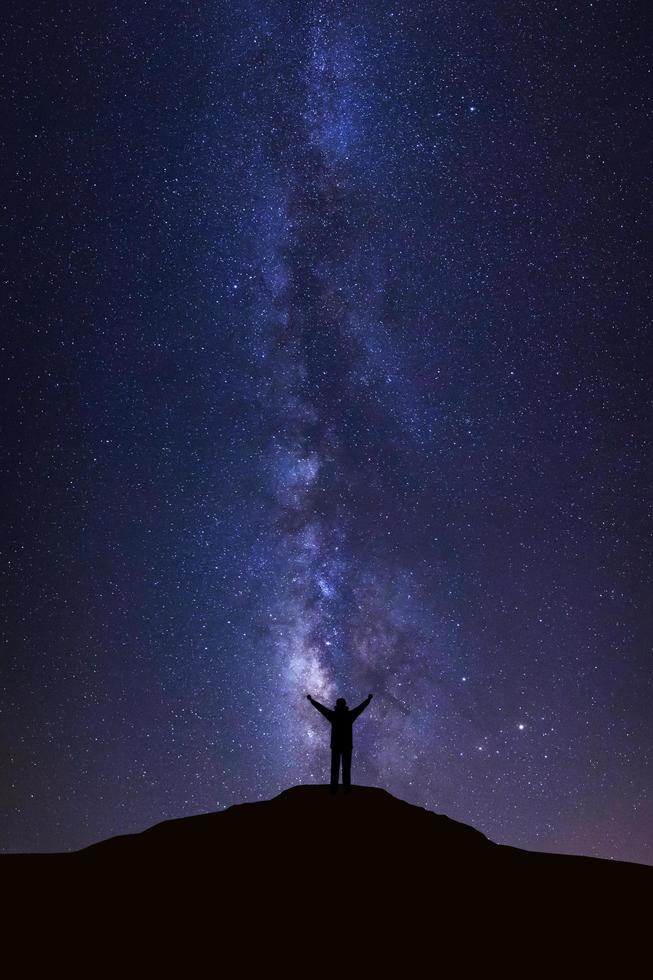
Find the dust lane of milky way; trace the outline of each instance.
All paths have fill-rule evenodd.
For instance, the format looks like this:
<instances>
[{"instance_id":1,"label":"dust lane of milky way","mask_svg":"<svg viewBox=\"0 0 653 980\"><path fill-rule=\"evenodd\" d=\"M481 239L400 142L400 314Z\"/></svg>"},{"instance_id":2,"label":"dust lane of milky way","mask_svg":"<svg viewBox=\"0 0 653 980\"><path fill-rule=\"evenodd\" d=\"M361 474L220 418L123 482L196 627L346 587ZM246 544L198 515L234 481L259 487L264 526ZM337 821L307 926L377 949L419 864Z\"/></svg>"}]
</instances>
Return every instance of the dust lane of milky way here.
<instances>
[{"instance_id":1,"label":"dust lane of milky way","mask_svg":"<svg viewBox=\"0 0 653 980\"><path fill-rule=\"evenodd\" d=\"M304 697L375 701L356 724L353 777L472 824L500 843L650 862L651 665L647 648L644 447L647 405L643 337L645 290L643 78L637 4L569 11L547 6L371 3L247 4L200 11L163 1L156 10L122 11L53 24L23 11L11 32L10 91L16 161L10 225L17 234L10 300L15 322L7 337L11 495L6 569L5 798L0 845L5 851L74 847L171 817L272 795L288 785L327 778L329 732Z\"/></svg>"}]
</instances>

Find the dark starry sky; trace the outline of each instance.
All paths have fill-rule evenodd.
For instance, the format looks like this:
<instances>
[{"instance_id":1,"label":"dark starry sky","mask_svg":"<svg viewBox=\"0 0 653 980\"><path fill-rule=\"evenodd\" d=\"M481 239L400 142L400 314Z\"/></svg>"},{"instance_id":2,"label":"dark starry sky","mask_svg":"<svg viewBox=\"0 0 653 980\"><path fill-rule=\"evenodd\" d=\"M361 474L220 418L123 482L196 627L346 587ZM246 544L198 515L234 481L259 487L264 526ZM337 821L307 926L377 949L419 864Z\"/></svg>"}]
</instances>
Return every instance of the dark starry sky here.
<instances>
[{"instance_id":1,"label":"dark starry sky","mask_svg":"<svg viewBox=\"0 0 653 980\"><path fill-rule=\"evenodd\" d=\"M649 376L646 363L648 144L645 4L630 2L409 2L67 3L22 3L3 33L5 275L2 347L2 602L0 850L69 849L170 818L271 796L290 785L327 779L329 727L304 698L376 698L357 723L353 778L472 824L498 842L653 863L650 753L652 745L647 431Z\"/></svg>"}]
</instances>

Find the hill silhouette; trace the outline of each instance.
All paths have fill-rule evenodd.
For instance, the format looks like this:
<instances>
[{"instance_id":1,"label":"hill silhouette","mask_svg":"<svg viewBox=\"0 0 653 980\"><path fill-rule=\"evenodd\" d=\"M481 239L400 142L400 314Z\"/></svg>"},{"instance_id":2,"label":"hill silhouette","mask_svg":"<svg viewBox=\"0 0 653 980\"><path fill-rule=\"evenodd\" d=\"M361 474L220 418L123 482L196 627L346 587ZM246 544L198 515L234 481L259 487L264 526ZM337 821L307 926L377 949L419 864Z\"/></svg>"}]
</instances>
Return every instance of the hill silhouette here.
<instances>
[{"instance_id":1,"label":"hill silhouette","mask_svg":"<svg viewBox=\"0 0 653 980\"><path fill-rule=\"evenodd\" d=\"M272 800L236 805L224 811L166 821L143 832L109 839L68 855L1 855L0 864L5 894L10 896L14 924L40 934L45 926L58 947L67 939L92 944L110 956L126 940L154 971L185 952L199 968L220 963L228 951L259 965L319 952L327 964L347 949L348 961L385 966L393 957L397 966L450 963L457 954L471 964L499 955L508 960L521 949L538 950L540 959L563 947L585 966L616 954L621 962L636 948L650 905L653 868L621 862L530 852L493 843L475 829L397 798L379 788L354 786L350 795L331 795L325 785L303 785L288 789Z\"/></svg>"}]
</instances>

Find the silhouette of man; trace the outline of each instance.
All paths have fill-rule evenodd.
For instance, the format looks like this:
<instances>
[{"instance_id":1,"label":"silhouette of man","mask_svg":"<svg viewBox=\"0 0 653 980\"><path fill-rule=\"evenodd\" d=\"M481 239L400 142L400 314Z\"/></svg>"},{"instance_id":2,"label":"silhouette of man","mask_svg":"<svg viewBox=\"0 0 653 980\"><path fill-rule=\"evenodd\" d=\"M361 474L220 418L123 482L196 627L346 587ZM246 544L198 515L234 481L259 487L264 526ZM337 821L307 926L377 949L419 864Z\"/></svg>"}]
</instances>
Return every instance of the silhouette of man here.
<instances>
[{"instance_id":1,"label":"silhouette of man","mask_svg":"<svg viewBox=\"0 0 653 980\"><path fill-rule=\"evenodd\" d=\"M314 707L331 722L331 773L330 790L333 794L337 791L340 767L342 762L342 780L344 792L349 793L350 785L352 749L352 728L354 720L366 709L372 698L372 693L359 705L353 709L348 709L345 698L338 698L333 710L326 707L307 694L307 698Z\"/></svg>"}]
</instances>

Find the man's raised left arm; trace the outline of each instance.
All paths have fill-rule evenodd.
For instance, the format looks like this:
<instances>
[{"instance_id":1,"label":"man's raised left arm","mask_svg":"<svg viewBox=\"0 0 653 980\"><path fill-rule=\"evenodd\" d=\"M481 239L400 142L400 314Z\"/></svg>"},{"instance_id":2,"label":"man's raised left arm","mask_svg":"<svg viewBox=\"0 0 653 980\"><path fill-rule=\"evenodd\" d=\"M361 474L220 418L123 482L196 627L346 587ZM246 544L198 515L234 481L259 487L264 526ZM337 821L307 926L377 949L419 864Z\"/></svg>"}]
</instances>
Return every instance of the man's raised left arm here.
<instances>
[{"instance_id":1,"label":"man's raised left arm","mask_svg":"<svg viewBox=\"0 0 653 980\"><path fill-rule=\"evenodd\" d=\"M333 711L329 709L313 698L307 693L306 697L314 707L330 721L331 721L333 715Z\"/></svg>"}]
</instances>

